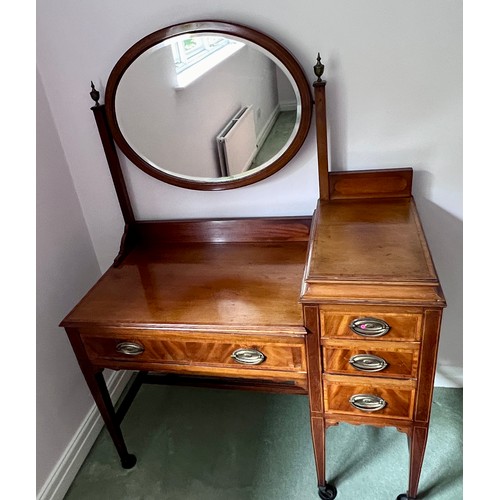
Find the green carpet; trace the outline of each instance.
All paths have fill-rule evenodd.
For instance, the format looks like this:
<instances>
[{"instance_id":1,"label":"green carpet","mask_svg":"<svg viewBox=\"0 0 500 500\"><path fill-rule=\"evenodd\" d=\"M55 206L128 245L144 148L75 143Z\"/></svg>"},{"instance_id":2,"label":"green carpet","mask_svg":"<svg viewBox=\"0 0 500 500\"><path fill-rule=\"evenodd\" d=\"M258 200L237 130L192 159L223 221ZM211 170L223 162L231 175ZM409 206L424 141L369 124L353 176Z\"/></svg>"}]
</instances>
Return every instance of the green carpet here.
<instances>
[{"instance_id":1,"label":"green carpet","mask_svg":"<svg viewBox=\"0 0 500 500\"><path fill-rule=\"evenodd\" d=\"M102 432L66 495L65 500L160 500L318 500L315 472L309 426L308 404L305 396L267 394L226 390L152 385L143 385L121 425L130 452L137 456L139 463L131 470L123 470L107 432ZM327 479L336 483L338 500L393 500L407 489L408 452L406 436L395 429L341 424L327 430ZM437 500L462 500L462 389L435 388L429 438L420 484L419 498Z\"/></svg>"},{"instance_id":2,"label":"green carpet","mask_svg":"<svg viewBox=\"0 0 500 500\"><path fill-rule=\"evenodd\" d=\"M261 165L276 155L288 141L295 125L296 117L296 111L286 111L280 113L270 132L261 147L254 160L251 168Z\"/></svg>"}]
</instances>

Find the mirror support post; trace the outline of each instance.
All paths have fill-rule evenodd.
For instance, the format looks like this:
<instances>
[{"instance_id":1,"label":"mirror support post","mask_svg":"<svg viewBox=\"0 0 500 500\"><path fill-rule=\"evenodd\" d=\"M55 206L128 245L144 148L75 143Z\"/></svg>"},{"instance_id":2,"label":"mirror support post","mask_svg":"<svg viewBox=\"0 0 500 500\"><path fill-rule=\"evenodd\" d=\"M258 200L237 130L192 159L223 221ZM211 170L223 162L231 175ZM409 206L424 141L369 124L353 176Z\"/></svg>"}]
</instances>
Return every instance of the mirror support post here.
<instances>
[{"instance_id":1,"label":"mirror support post","mask_svg":"<svg viewBox=\"0 0 500 500\"><path fill-rule=\"evenodd\" d=\"M104 105L97 104L91 108L93 112L103 147L110 171L117 195L120 207L124 218L125 224L133 224L135 219L132 207L126 186L121 167L114 143L111 134L106 117Z\"/></svg>"},{"instance_id":2,"label":"mirror support post","mask_svg":"<svg viewBox=\"0 0 500 500\"><path fill-rule=\"evenodd\" d=\"M117 153L115 145L107 119L104 105L98 104L99 94L92 82L92 90L90 94L96 104L90 109L93 111L98 130L117 196L124 220L125 226L118 255L114 260L113 266L118 266L133 245L136 238L136 222L119 159Z\"/></svg>"},{"instance_id":3,"label":"mirror support post","mask_svg":"<svg viewBox=\"0 0 500 500\"><path fill-rule=\"evenodd\" d=\"M324 70L324 66L321 62L321 58L318 53L317 63L314 67L315 75L319 78L313 83L314 91L314 95L316 123L317 150L318 160L319 194L321 200L329 200L329 178L328 155L327 127L326 112L326 105L325 92L326 82L321 77Z\"/></svg>"},{"instance_id":4,"label":"mirror support post","mask_svg":"<svg viewBox=\"0 0 500 500\"><path fill-rule=\"evenodd\" d=\"M318 164L319 186L319 198L322 200L329 200L329 176L327 137L326 112L325 91L326 81L322 81L318 82L314 82L315 107L317 144Z\"/></svg>"}]
</instances>

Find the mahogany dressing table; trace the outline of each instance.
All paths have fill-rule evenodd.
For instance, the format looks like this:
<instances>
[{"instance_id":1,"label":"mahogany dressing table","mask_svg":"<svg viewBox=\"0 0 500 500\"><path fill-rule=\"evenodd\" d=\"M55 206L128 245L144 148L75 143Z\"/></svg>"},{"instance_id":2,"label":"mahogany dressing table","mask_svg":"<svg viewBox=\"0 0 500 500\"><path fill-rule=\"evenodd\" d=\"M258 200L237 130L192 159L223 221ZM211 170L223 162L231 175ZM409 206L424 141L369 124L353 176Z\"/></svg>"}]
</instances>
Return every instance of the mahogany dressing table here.
<instances>
[{"instance_id":1,"label":"mahogany dressing table","mask_svg":"<svg viewBox=\"0 0 500 500\"><path fill-rule=\"evenodd\" d=\"M341 422L395 427L408 435L410 461L408 490L397 499L416 499L428 430L441 317L445 302L413 200L411 168L329 173L327 158L325 87L319 55L315 69L314 104L307 79L293 56L275 40L248 27L217 21L200 21L167 27L141 39L122 56L112 71L106 89L106 106L99 104L99 94L92 85L93 110L125 222L119 254L112 265L62 322L86 380L125 469L135 466L136 457L128 451L119 425L142 382L156 382L201 385L308 395L310 407L310 418L319 497L328 500L336 497L336 487L325 480L325 434L327 427ZM138 70L157 65L157 58L165 49L180 67L187 62L186 49L201 41L205 48L216 44L234 51L229 59L251 54L242 67L248 67L263 55L269 59L257 74L271 74L275 81L270 93L288 95L273 107L290 112L290 94L276 83L286 77L295 97L293 126L284 146L261 163L252 164L234 173L230 151L221 151L225 145L217 143L219 156L208 176L169 170L172 166L159 164L150 134L135 135L155 112L146 101L138 104L135 98L148 83L137 77ZM138 167L160 180L188 189L209 190L234 189L263 179L284 167L302 146L308 131L315 104L320 199L312 217L284 217L143 221L135 218L115 144ZM121 407L114 409L102 373L103 369L130 370L138 373ZM268 104L250 100L248 90L238 102L244 104L236 119L251 110L255 129ZM128 120L129 111L142 125L138 127ZM252 87L265 84L254 80Z\"/></svg>"}]
</instances>

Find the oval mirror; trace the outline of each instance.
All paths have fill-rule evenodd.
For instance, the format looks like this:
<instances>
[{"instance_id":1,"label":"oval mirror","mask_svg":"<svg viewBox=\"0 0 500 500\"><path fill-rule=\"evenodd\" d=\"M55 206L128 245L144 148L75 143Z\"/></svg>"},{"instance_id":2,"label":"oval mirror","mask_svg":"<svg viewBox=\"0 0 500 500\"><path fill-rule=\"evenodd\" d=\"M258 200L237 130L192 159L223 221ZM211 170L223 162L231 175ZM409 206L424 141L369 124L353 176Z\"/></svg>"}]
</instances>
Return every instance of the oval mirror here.
<instances>
[{"instance_id":1,"label":"oval mirror","mask_svg":"<svg viewBox=\"0 0 500 500\"><path fill-rule=\"evenodd\" d=\"M120 59L111 72L106 89L106 111L112 134L119 147L130 160L144 171L158 179L185 188L208 190L228 189L247 185L267 177L283 167L299 150L307 135L311 121L312 101L308 81L296 60L284 47L269 37L250 28L225 22L199 21L165 28L145 37L130 48Z\"/></svg>"}]
</instances>

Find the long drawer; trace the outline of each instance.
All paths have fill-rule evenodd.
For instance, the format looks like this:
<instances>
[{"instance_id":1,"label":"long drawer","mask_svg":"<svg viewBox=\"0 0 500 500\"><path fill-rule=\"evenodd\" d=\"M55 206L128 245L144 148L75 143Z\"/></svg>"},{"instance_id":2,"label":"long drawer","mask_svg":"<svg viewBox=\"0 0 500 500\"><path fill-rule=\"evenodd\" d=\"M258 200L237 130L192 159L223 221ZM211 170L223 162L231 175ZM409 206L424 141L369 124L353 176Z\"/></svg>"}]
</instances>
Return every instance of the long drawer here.
<instances>
[{"instance_id":1,"label":"long drawer","mask_svg":"<svg viewBox=\"0 0 500 500\"><path fill-rule=\"evenodd\" d=\"M286 336L242 335L222 333L182 332L170 331L125 329L103 332L90 330L80 332L89 361L96 365L118 367L123 364L124 368L133 369L136 364L138 369L145 370L171 369L177 371L200 372L210 374L219 374L227 370L232 376L252 372L281 372L306 374L306 360L304 338L300 336Z\"/></svg>"},{"instance_id":2,"label":"long drawer","mask_svg":"<svg viewBox=\"0 0 500 500\"><path fill-rule=\"evenodd\" d=\"M413 342L398 342L392 341L379 342L356 340L343 340L323 339L323 364L325 373L367 376L405 378L416 378L417 374L420 344Z\"/></svg>"},{"instance_id":3,"label":"long drawer","mask_svg":"<svg viewBox=\"0 0 500 500\"><path fill-rule=\"evenodd\" d=\"M408 420L412 418L414 406L416 382L412 380L395 380L372 377L368 379L363 377L340 376L324 374L323 378L325 414L338 414L369 417L374 417L382 419L400 419Z\"/></svg>"},{"instance_id":4,"label":"long drawer","mask_svg":"<svg viewBox=\"0 0 500 500\"><path fill-rule=\"evenodd\" d=\"M323 306L320 311L321 333L322 337L349 339L363 339L395 341L420 341L421 333L422 314L415 312L396 312L382 308L378 309L368 308L364 309L358 308L343 308Z\"/></svg>"}]
</instances>

